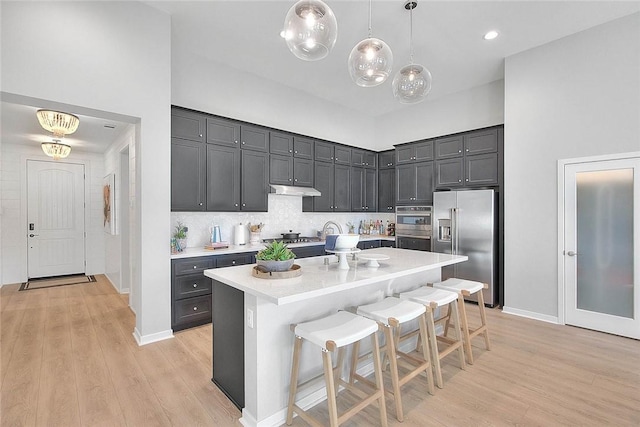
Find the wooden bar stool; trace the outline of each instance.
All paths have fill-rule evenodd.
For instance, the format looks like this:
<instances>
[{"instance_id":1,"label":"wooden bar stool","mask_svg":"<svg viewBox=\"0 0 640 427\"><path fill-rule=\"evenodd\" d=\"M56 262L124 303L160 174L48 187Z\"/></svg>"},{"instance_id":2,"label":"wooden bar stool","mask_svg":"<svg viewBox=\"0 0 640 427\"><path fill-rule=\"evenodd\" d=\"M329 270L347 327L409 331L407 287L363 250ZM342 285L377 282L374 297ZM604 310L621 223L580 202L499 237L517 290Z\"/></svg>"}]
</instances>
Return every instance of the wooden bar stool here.
<instances>
[{"instance_id":1,"label":"wooden bar stool","mask_svg":"<svg viewBox=\"0 0 640 427\"><path fill-rule=\"evenodd\" d=\"M460 330L460 322L457 302L459 298L458 293L424 286L412 291L402 293L398 296L402 299L407 299L424 305L426 309L426 314L429 344L432 352L432 356L433 364L436 375L436 383L439 388L443 388L443 381L440 361L449 354L457 350L461 369L466 369L465 359L463 350L464 342ZM434 312L438 307L448 307L448 311L447 315L453 317L454 326L457 325L454 337L450 338L446 336L446 327L443 336L436 335L435 326L436 321L441 319L434 319ZM438 348L438 341L447 345L441 352ZM423 341L421 346L426 347L427 343Z\"/></svg>"},{"instance_id":2,"label":"wooden bar stool","mask_svg":"<svg viewBox=\"0 0 640 427\"><path fill-rule=\"evenodd\" d=\"M377 334L379 329L378 324L374 321L346 311L341 311L335 314L316 320L307 322L292 326L295 336L289 398L286 424L291 426L294 412L314 427L324 425L294 403L298 386L298 375L303 339L321 347L322 353L330 426L334 427L339 425L372 403L377 400L379 406L381 423L382 427L387 427L387 419L381 366L378 348L379 344ZM373 391L369 394L360 388L341 379L341 373L345 347L351 344L356 343L370 335L373 351L375 382L372 387ZM340 384L362 399L338 417L336 397ZM337 363L334 369L331 354L338 349Z\"/></svg>"},{"instance_id":3,"label":"wooden bar stool","mask_svg":"<svg viewBox=\"0 0 640 427\"><path fill-rule=\"evenodd\" d=\"M416 357L401 351L397 347L401 332L400 328L401 324L417 319L419 323L419 333L426 344L428 335L425 317L426 309L424 305L393 297L389 297L381 301L371 304L357 307L357 314L376 321L384 332L385 338L385 345L380 348L388 357L393 390L384 390L394 396L396 408L396 417L399 421L403 421L403 411L400 387L424 371L427 376L429 393L434 394L433 378L430 354L426 345L422 346L422 357ZM352 362L350 382L353 383L353 379L369 382L368 380L360 376L356 372L358 362L369 355L359 357L358 352L359 346L355 343L352 358ZM409 370L404 376L399 377L398 361Z\"/></svg>"},{"instance_id":4,"label":"wooden bar stool","mask_svg":"<svg viewBox=\"0 0 640 427\"><path fill-rule=\"evenodd\" d=\"M486 349L491 350L488 332L483 294L482 289L488 289L488 285L480 282L455 278L451 278L442 282L434 283L432 287L456 292L460 294L459 301L462 330L465 342L465 351L467 355L467 362L473 365L473 356L471 346L471 339L483 333ZM477 293L481 324L478 328L471 328L468 323L468 319L466 313L464 298Z\"/></svg>"}]
</instances>

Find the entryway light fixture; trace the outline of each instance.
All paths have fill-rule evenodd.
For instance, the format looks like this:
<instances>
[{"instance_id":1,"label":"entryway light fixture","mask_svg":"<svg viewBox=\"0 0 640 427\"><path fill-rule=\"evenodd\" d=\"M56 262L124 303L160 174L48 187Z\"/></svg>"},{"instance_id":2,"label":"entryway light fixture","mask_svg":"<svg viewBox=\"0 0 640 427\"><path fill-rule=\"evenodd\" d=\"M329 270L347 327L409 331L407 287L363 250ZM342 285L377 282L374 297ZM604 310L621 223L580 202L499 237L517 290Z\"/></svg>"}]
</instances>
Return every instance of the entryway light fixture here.
<instances>
[{"instance_id":1,"label":"entryway light fixture","mask_svg":"<svg viewBox=\"0 0 640 427\"><path fill-rule=\"evenodd\" d=\"M36 114L40 124L44 129L53 133L55 138L61 138L76 131L79 125L79 118L72 114L51 110L39 109Z\"/></svg>"},{"instance_id":2,"label":"entryway light fixture","mask_svg":"<svg viewBox=\"0 0 640 427\"><path fill-rule=\"evenodd\" d=\"M393 80L392 87L394 96L399 102L408 104L411 103L417 103L423 101L431 89L432 77L428 69L418 64L413 64L413 11L417 6L417 1L409 0L404 5L405 9L410 10L410 63L399 70Z\"/></svg>"},{"instance_id":3,"label":"entryway light fixture","mask_svg":"<svg viewBox=\"0 0 640 427\"><path fill-rule=\"evenodd\" d=\"M334 46L337 38L337 21L331 8L321 0L300 0L290 8L286 16L283 30L281 34L290 50L296 57L308 61L315 61L325 58Z\"/></svg>"},{"instance_id":4,"label":"entryway light fixture","mask_svg":"<svg viewBox=\"0 0 640 427\"><path fill-rule=\"evenodd\" d=\"M71 146L61 143L61 141L57 139L53 139L52 141L48 142L43 142L41 145L42 149L47 156L53 157L54 160L58 160L62 158L66 158L71 152Z\"/></svg>"},{"instance_id":5,"label":"entryway light fixture","mask_svg":"<svg viewBox=\"0 0 640 427\"><path fill-rule=\"evenodd\" d=\"M391 49L383 40L372 37L371 22L371 15L372 1L369 1L369 17L368 38L361 41L352 49L348 61L348 68L351 77L356 84L363 87L373 87L382 84L388 77L392 71L393 63L393 55Z\"/></svg>"}]
</instances>

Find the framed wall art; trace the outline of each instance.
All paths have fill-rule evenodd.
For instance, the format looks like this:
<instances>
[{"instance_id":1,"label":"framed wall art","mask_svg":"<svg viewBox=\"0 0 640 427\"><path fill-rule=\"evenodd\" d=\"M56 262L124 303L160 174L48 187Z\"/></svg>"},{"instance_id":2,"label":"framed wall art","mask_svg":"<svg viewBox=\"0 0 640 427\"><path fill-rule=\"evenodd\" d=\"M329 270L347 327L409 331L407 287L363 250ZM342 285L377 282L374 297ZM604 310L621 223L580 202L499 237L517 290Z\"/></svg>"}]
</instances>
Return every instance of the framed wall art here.
<instances>
[{"instance_id":1,"label":"framed wall art","mask_svg":"<svg viewBox=\"0 0 640 427\"><path fill-rule=\"evenodd\" d=\"M111 173L104 177L103 182L103 226L105 232L112 235L116 234L115 219L115 174Z\"/></svg>"}]
</instances>

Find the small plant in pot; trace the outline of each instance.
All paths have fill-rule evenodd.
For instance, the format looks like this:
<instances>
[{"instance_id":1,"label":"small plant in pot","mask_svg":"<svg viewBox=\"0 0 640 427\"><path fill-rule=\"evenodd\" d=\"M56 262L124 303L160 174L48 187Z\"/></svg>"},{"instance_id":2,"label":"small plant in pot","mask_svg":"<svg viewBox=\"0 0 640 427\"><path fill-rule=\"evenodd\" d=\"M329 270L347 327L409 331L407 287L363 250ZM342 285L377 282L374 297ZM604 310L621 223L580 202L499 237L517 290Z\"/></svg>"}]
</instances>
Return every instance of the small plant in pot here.
<instances>
[{"instance_id":1,"label":"small plant in pot","mask_svg":"<svg viewBox=\"0 0 640 427\"><path fill-rule=\"evenodd\" d=\"M177 247L176 246L177 251L183 251L187 246L187 235L188 227L179 221L175 227L175 231L173 237L176 239Z\"/></svg>"},{"instance_id":2,"label":"small plant in pot","mask_svg":"<svg viewBox=\"0 0 640 427\"><path fill-rule=\"evenodd\" d=\"M270 272L275 271L286 271L290 269L294 263L295 255L287 246L287 245L280 241L274 241L266 246L266 247L257 253L256 258L258 266L262 266L263 269Z\"/></svg>"}]
</instances>

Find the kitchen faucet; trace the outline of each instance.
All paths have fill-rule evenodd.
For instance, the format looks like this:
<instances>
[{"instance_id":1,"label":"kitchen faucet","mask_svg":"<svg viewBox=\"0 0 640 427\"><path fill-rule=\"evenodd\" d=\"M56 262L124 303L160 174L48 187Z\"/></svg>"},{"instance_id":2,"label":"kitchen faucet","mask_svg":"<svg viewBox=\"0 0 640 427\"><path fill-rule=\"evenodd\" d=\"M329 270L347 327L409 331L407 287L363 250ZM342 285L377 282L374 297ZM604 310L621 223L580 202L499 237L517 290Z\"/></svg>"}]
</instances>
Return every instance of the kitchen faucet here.
<instances>
[{"instance_id":1,"label":"kitchen faucet","mask_svg":"<svg viewBox=\"0 0 640 427\"><path fill-rule=\"evenodd\" d=\"M336 226L339 234L343 234L343 230L341 226L337 223L333 221L329 221L324 224L322 231L321 236L323 240L326 240L326 232L328 228L333 229L332 227L327 227L332 224Z\"/></svg>"}]
</instances>

